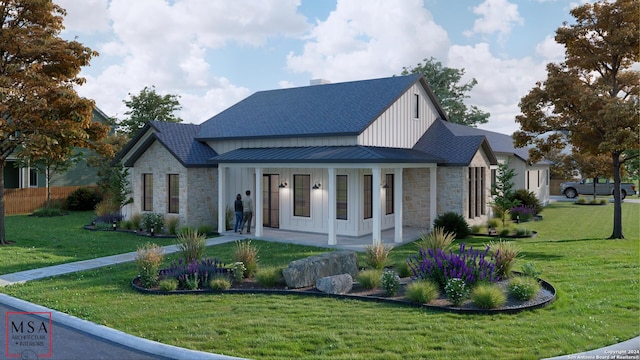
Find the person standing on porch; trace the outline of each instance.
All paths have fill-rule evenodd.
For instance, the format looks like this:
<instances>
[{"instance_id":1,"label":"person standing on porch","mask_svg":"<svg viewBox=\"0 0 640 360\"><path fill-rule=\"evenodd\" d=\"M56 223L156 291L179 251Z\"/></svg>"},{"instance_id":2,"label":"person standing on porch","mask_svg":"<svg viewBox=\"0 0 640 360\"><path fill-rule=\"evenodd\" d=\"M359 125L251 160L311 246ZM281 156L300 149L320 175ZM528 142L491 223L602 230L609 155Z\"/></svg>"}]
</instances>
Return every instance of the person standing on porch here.
<instances>
[{"instance_id":1,"label":"person standing on porch","mask_svg":"<svg viewBox=\"0 0 640 360\"><path fill-rule=\"evenodd\" d=\"M240 228L240 234L242 234L242 229L245 223L247 224L246 233L249 234L250 232L251 225L253 214L253 201L250 196L251 193L248 189L245 193L246 196L242 199L243 211L243 222Z\"/></svg>"},{"instance_id":2,"label":"person standing on porch","mask_svg":"<svg viewBox=\"0 0 640 360\"><path fill-rule=\"evenodd\" d=\"M243 214L243 205L242 198L240 194L237 194L236 199L234 203L235 219L235 223L234 232L238 232L242 228Z\"/></svg>"}]
</instances>

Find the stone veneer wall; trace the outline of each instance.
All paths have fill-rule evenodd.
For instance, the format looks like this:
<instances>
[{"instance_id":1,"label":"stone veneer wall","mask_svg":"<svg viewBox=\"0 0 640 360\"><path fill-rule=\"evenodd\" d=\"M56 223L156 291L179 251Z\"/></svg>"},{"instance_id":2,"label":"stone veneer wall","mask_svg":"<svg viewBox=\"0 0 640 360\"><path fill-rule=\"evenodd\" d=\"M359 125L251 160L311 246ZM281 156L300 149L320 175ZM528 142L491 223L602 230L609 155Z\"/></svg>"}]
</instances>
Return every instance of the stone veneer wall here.
<instances>
[{"instance_id":1,"label":"stone veneer wall","mask_svg":"<svg viewBox=\"0 0 640 360\"><path fill-rule=\"evenodd\" d=\"M168 183L167 174L179 174L179 214L169 214L169 216L179 216L179 226L191 226L196 227L207 224L216 226L217 192L217 168L199 168L187 169L170 153L159 142L154 142L135 163L130 170L134 203L128 207L129 216L136 213L142 213L142 178L145 173L153 174L153 213L167 214L168 204L167 188Z\"/></svg>"},{"instance_id":2,"label":"stone veneer wall","mask_svg":"<svg viewBox=\"0 0 640 360\"><path fill-rule=\"evenodd\" d=\"M403 170L403 222L404 226L423 228L428 229L431 223L430 214L430 177L429 173L430 169L424 168L408 168Z\"/></svg>"},{"instance_id":3,"label":"stone veneer wall","mask_svg":"<svg viewBox=\"0 0 640 360\"><path fill-rule=\"evenodd\" d=\"M466 191L468 179L466 179L465 174L467 174L467 167L438 167L437 174L437 186L438 192L437 197L438 201L437 208L437 215L447 212L455 212L466 216L465 207L465 201L468 191Z\"/></svg>"}]
</instances>

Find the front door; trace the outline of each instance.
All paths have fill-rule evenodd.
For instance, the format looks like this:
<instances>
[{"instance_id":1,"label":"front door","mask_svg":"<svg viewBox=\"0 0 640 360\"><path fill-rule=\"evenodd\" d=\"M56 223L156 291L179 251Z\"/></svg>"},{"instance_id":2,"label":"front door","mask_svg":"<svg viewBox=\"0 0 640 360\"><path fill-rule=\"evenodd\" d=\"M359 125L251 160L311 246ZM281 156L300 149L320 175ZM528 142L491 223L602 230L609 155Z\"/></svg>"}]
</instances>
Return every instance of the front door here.
<instances>
[{"instance_id":1,"label":"front door","mask_svg":"<svg viewBox=\"0 0 640 360\"><path fill-rule=\"evenodd\" d=\"M262 186L263 192L262 196L263 202L263 227L279 228L279 185L280 183L278 174L264 174L262 179L263 183Z\"/></svg>"}]
</instances>

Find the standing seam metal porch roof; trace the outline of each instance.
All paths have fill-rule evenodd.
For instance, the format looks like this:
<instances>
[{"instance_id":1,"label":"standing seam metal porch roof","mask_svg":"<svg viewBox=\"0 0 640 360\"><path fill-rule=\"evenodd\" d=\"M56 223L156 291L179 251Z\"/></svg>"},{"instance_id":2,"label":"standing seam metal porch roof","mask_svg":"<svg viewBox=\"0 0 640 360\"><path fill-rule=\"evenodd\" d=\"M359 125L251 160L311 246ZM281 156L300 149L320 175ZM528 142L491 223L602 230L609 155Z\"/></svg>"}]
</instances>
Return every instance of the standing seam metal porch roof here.
<instances>
[{"instance_id":1,"label":"standing seam metal porch roof","mask_svg":"<svg viewBox=\"0 0 640 360\"><path fill-rule=\"evenodd\" d=\"M440 117L447 119L446 115L424 79L418 74L403 76L330 84L308 86L257 92L201 124L197 139L201 141L231 139L240 139L286 137L351 136L360 134L414 84L420 81L426 90L430 99L438 110Z\"/></svg>"},{"instance_id":2,"label":"standing seam metal porch roof","mask_svg":"<svg viewBox=\"0 0 640 360\"><path fill-rule=\"evenodd\" d=\"M446 161L439 157L419 151L410 149L360 146L318 146L314 147L291 147L269 148L244 148L231 151L210 159L212 162L221 163L345 163L358 163L362 162L371 163L438 163Z\"/></svg>"}]
</instances>

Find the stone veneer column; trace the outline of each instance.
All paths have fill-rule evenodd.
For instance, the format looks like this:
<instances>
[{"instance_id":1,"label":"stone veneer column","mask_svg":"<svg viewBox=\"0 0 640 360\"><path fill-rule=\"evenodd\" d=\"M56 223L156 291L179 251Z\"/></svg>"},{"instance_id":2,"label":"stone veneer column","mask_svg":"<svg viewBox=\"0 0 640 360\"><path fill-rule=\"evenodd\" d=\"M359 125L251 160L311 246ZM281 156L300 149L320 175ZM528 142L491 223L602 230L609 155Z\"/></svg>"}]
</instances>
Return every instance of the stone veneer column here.
<instances>
[{"instance_id":1,"label":"stone veneer column","mask_svg":"<svg viewBox=\"0 0 640 360\"><path fill-rule=\"evenodd\" d=\"M394 168L394 182L393 187L394 195L393 193L394 201L394 227L395 231L394 236L394 242L399 243L403 242L403 203L402 199L403 193L403 168Z\"/></svg>"},{"instance_id":2,"label":"stone veneer column","mask_svg":"<svg viewBox=\"0 0 640 360\"><path fill-rule=\"evenodd\" d=\"M224 201L225 197L221 194L225 194L226 190L226 168L219 164L218 171L218 232L221 234L226 231L226 213Z\"/></svg>"}]
</instances>

